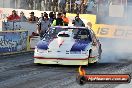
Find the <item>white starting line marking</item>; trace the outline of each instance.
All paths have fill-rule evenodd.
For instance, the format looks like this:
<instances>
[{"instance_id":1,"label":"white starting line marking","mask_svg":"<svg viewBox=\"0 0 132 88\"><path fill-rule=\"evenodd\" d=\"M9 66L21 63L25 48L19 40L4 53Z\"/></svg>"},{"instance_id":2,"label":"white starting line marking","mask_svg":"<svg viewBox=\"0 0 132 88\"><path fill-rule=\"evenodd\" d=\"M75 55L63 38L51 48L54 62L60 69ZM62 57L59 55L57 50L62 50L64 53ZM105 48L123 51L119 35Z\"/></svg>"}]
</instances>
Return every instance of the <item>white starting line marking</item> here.
<instances>
[{"instance_id":1,"label":"white starting line marking","mask_svg":"<svg viewBox=\"0 0 132 88\"><path fill-rule=\"evenodd\" d=\"M121 84L118 86L114 88L132 88L132 79L131 82L127 84Z\"/></svg>"}]
</instances>

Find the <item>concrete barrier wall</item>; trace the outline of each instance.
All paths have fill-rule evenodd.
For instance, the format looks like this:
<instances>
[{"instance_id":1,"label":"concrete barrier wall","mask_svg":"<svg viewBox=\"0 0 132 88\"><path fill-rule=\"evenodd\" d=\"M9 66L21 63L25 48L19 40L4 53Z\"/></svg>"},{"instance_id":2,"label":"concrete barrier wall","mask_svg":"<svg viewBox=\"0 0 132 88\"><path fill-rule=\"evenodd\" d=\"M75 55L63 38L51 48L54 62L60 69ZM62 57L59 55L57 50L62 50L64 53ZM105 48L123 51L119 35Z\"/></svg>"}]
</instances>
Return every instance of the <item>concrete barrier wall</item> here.
<instances>
[{"instance_id":1,"label":"concrete barrier wall","mask_svg":"<svg viewBox=\"0 0 132 88\"><path fill-rule=\"evenodd\" d=\"M2 22L2 31L10 31L15 30L13 31L18 30L27 30L28 32L29 37L32 33L33 32L35 32L36 34L37 30L37 23L21 22Z\"/></svg>"}]
</instances>

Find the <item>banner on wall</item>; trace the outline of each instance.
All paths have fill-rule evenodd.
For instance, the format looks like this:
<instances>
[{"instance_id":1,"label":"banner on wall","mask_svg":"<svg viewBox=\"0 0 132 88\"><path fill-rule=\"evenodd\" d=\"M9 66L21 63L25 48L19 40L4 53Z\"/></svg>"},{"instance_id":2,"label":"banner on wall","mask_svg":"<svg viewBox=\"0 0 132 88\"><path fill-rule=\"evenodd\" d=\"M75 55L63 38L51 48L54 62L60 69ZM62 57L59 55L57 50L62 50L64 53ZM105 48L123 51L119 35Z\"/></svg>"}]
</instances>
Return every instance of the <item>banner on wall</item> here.
<instances>
[{"instance_id":1,"label":"banner on wall","mask_svg":"<svg viewBox=\"0 0 132 88\"><path fill-rule=\"evenodd\" d=\"M111 25L99 24L95 24L94 26L93 24L93 29L95 33L98 37L113 38L117 38L128 39L132 39L132 28L131 30L132 27L130 26L123 26Z\"/></svg>"},{"instance_id":2,"label":"banner on wall","mask_svg":"<svg viewBox=\"0 0 132 88\"><path fill-rule=\"evenodd\" d=\"M0 54L11 53L20 52L27 51L28 47L28 31L18 31L10 32L6 31L4 32L0 32Z\"/></svg>"}]
</instances>

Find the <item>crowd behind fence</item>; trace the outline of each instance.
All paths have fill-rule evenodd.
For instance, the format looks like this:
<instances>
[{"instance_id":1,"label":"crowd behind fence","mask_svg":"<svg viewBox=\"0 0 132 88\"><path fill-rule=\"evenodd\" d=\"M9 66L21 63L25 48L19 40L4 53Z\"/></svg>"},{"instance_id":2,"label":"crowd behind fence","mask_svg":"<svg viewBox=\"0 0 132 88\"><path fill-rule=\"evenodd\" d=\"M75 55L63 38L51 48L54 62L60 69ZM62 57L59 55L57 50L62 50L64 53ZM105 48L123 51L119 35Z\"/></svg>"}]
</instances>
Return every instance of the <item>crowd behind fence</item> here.
<instances>
[{"instance_id":1,"label":"crowd behind fence","mask_svg":"<svg viewBox=\"0 0 132 88\"><path fill-rule=\"evenodd\" d=\"M61 13L59 12L55 13L57 12L48 12L50 13L44 12L39 15L41 16L36 16L34 12L33 11L29 13L30 15L30 17L27 17L23 14L25 13L21 11L19 15L16 10L12 10L12 14L11 14L7 17L7 21L3 21L2 24L3 22L3 31L14 30L21 30L25 29L29 31L30 31L29 34L30 35L35 35L39 34L40 36L42 33L42 38L44 33L45 34L49 27L52 26L71 26L69 25L78 26L83 26L83 27L85 26L85 22L81 19L83 18L80 18L80 14L79 13L74 15L76 16L72 19L71 20L68 16L67 18L66 12ZM35 33L37 34L32 34Z\"/></svg>"},{"instance_id":2,"label":"crowd behind fence","mask_svg":"<svg viewBox=\"0 0 132 88\"><path fill-rule=\"evenodd\" d=\"M78 13L76 12L83 13L87 13L88 8L89 9L91 9L95 12L94 13L96 12L96 8L97 4L96 6L98 0L19 0L20 6L18 5L16 9L23 9L34 10L49 11L59 12L63 9L64 11L64 8L66 12L73 13Z\"/></svg>"}]
</instances>

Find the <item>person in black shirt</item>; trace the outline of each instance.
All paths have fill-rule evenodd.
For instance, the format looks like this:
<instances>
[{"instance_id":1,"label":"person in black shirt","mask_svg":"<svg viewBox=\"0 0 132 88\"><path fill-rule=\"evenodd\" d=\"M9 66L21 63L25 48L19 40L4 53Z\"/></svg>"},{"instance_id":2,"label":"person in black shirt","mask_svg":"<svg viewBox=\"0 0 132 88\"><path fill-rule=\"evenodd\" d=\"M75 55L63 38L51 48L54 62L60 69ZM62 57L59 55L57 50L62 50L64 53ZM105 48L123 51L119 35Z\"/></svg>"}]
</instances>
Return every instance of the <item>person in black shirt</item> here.
<instances>
[{"instance_id":1,"label":"person in black shirt","mask_svg":"<svg viewBox=\"0 0 132 88\"><path fill-rule=\"evenodd\" d=\"M64 26L64 23L62 18L62 14L60 12L59 14L58 12L57 17L53 22L52 26Z\"/></svg>"}]
</instances>

